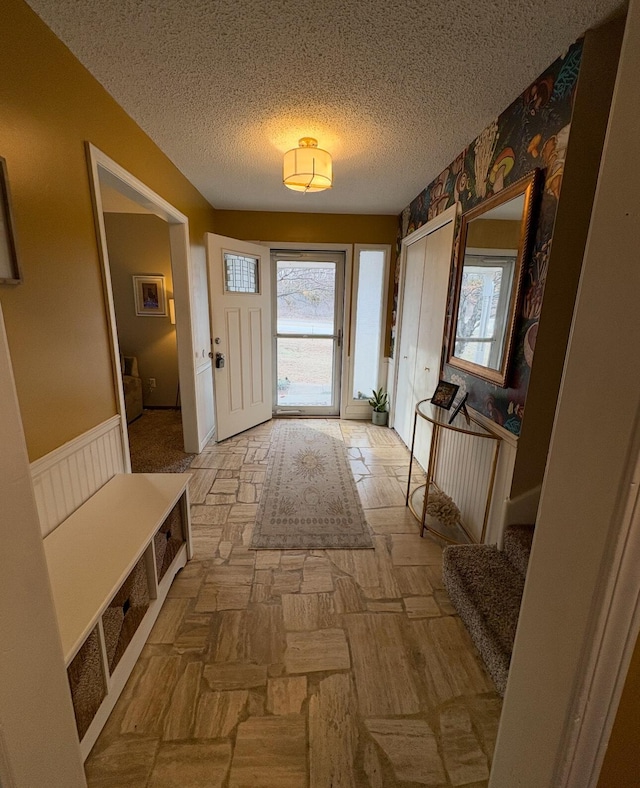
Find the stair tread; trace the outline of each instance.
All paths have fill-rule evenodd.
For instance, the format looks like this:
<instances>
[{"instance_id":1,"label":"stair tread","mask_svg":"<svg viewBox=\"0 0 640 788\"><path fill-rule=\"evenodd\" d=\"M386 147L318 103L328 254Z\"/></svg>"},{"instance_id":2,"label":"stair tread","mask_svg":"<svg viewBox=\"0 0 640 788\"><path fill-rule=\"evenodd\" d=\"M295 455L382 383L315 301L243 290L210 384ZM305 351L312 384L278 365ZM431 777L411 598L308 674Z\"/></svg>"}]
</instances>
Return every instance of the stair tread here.
<instances>
[{"instance_id":1,"label":"stair tread","mask_svg":"<svg viewBox=\"0 0 640 788\"><path fill-rule=\"evenodd\" d=\"M510 525L505 529L503 550L509 559L523 577L526 575L534 533L534 525Z\"/></svg>"},{"instance_id":2,"label":"stair tread","mask_svg":"<svg viewBox=\"0 0 640 788\"><path fill-rule=\"evenodd\" d=\"M470 633L500 693L504 693L524 585L524 578L504 553L489 545L461 545L446 548L443 553L443 576L446 588L453 604Z\"/></svg>"}]
</instances>

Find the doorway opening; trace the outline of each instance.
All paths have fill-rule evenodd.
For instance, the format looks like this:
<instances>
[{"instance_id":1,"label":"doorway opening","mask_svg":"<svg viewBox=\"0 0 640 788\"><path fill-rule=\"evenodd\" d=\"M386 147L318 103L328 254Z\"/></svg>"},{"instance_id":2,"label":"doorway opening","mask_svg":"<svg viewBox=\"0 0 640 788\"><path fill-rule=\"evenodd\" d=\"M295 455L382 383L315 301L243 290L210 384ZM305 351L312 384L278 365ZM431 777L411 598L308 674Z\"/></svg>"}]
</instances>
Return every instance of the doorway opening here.
<instances>
[{"instance_id":1,"label":"doorway opening","mask_svg":"<svg viewBox=\"0 0 640 788\"><path fill-rule=\"evenodd\" d=\"M121 423L124 468L131 472L128 424L139 414L140 403L160 404L153 399L162 396L168 406L180 407L182 424L177 426L176 442L180 453L199 453L213 433L213 404L212 381L207 388L199 385L199 371L193 361L194 355L205 357L208 347L208 301L205 319L206 350L193 342L200 333L192 319L192 274L189 257L188 219L149 188L92 145L87 143L87 155L90 174L111 344L115 396ZM115 266L118 285L114 287L114 274L110 260L115 234L111 231L111 250L106 225L114 225L109 218L117 214L128 223L141 222L153 227L152 234L165 259L162 264L150 256L148 263L154 270L126 271L128 263L121 261ZM133 333L148 333L153 323L164 326L161 337L141 342L145 349L138 354L129 337L126 346L120 344L119 331L129 319L139 324ZM165 373L155 374L140 363L148 347L159 343L161 362L169 362ZM132 229L119 227L116 234L120 236L119 251L126 250ZM210 363L205 378L211 380ZM126 383L132 393L125 394ZM116 300L121 303L117 315Z\"/></svg>"},{"instance_id":2,"label":"doorway opening","mask_svg":"<svg viewBox=\"0 0 640 788\"><path fill-rule=\"evenodd\" d=\"M174 293L169 234L169 227L165 221L147 212L131 209L119 199L119 194L101 180L101 192L122 375L132 472L180 472L186 469L195 455L184 451L183 429L178 372L178 360L175 324Z\"/></svg>"},{"instance_id":3,"label":"doorway opening","mask_svg":"<svg viewBox=\"0 0 640 788\"><path fill-rule=\"evenodd\" d=\"M345 265L345 253L339 252L272 250L273 310L274 333L273 352L274 415L317 416L340 416L341 393Z\"/></svg>"}]
</instances>

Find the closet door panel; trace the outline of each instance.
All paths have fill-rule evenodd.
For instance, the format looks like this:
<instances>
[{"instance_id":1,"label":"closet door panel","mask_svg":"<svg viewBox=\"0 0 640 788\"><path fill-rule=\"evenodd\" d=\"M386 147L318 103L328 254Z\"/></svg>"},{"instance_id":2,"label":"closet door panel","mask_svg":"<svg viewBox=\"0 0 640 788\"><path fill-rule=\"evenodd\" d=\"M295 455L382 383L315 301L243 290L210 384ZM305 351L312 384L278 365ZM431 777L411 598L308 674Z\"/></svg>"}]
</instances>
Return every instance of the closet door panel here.
<instances>
[{"instance_id":1,"label":"closet door panel","mask_svg":"<svg viewBox=\"0 0 640 788\"><path fill-rule=\"evenodd\" d=\"M442 351L453 237L454 223L450 222L426 237L426 244L422 285L421 302L416 349L413 382L415 401L430 397L437 385L440 375ZM426 467L429 452L430 430L424 428L429 426L424 421L422 431L417 434L415 455L422 466Z\"/></svg>"},{"instance_id":2,"label":"closet door panel","mask_svg":"<svg viewBox=\"0 0 640 788\"><path fill-rule=\"evenodd\" d=\"M416 399L414 383L422 291L422 285L427 238L425 237L407 247L402 317L399 349L398 376L394 427L404 442L410 446L413 423L413 416Z\"/></svg>"}]
</instances>

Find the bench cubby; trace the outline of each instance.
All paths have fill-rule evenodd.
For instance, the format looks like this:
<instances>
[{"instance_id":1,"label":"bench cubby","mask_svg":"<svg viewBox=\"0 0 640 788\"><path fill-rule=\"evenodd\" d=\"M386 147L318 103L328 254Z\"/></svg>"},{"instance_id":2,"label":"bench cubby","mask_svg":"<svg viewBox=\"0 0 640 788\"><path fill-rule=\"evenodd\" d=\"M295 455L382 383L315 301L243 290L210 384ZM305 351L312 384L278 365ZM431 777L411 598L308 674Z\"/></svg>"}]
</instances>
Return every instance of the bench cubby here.
<instances>
[{"instance_id":1,"label":"bench cubby","mask_svg":"<svg viewBox=\"0 0 640 788\"><path fill-rule=\"evenodd\" d=\"M107 693L106 679L104 674L98 630L96 627L89 635L67 669L67 673L69 682L79 738L83 738L102 703Z\"/></svg>"},{"instance_id":2,"label":"bench cubby","mask_svg":"<svg viewBox=\"0 0 640 788\"><path fill-rule=\"evenodd\" d=\"M117 474L45 538L44 545L82 754L86 758L106 721L146 641L175 575L192 555L187 474Z\"/></svg>"}]
</instances>

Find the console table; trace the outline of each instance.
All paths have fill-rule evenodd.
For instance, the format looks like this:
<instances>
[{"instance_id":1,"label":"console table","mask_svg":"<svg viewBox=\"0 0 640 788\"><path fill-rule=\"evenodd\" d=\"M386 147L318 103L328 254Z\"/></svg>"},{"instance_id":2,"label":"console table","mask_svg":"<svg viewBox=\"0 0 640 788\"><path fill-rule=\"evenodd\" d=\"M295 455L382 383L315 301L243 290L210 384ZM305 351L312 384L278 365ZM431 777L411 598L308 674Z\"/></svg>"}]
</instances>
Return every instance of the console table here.
<instances>
[{"instance_id":1,"label":"console table","mask_svg":"<svg viewBox=\"0 0 640 788\"><path fill-rule=\"evenodd\" d=\"M463 411L459 412L450 425L449 420L453 412L432 404L431 399L427 398L417 402L415 409L406 497L406 504L420 523L422 537L426 529L450 543L483 542L490 509L501 438L484 427L477 419ZM455 525L443 523L427 513L429 498L436 492L447 492L435 481L439 472L452 481L452 487L478 485L477 496L481 497L482 520L480 538L475 540L461 516ZM449 467L443 470L438 467L444 432L452 436L467 436L465 440L492 442L491 451L483 453L482 472L487 481L479 486L475 474L463 454L465 447L461 440L456 459L455 448L450 452L453 458L448 460ZM418 418L431 425L432 432L425 484L411 491L411 483Z\"/></svg>"}]
</instances>

